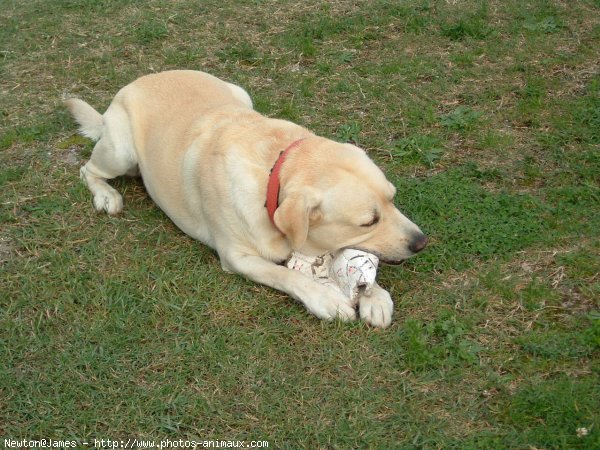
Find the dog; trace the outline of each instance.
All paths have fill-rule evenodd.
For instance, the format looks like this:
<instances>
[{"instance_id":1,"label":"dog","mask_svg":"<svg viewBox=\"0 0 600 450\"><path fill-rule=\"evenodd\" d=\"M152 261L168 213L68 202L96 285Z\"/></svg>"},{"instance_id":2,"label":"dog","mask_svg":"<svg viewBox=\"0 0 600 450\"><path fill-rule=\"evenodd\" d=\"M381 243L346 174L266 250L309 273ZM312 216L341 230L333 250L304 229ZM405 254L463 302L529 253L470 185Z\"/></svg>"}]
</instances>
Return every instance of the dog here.
<instances>
[{"instance_id":1,"label":"dog","mask_svg":"<svg viewBox=\"0 0 600 450\"><path fill-rule=\"evenodd\" d=\"M91 192L96 210L115 215L123 209L122 196L106 182L118 176L140 174L151 198L184 233L216 250L224 271L239 273L251 280L284 292L302 303L309 312L322 319L354 320L358 316L373 327L387 327L392 321L393 303L388 292L376 284L369 296L362 296L357 308L342 294L282 265L293 251L315 256L350 247L376 254L382 262L398 263L421 251L428 242L420 229L394 206L395 188L363 150L352 144L340 143L321 137L292 122L266 117L255 111L249 94L240 87L199 71L177 70L143 76L120 90L103 116L84 101L74 98L66 100L66 105L80 126L80 133L96 142L91 158L80 170L80 176Z\"/></svg>"}]
</instances>

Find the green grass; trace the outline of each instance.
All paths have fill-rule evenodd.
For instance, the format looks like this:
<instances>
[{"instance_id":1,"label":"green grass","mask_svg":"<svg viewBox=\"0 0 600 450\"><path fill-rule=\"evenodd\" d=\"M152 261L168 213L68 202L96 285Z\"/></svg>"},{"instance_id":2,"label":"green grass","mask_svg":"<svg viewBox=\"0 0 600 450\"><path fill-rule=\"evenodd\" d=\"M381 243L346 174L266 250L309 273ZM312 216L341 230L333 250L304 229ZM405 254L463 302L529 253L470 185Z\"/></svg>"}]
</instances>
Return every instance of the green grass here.
<instances>
[{"instance_id":1,"label":"green grass","mask_svg":"<svg viewBox=\"0 0 600 450\"><path fill-rule=\"evenodd\" d=\"M600 43L600 5L598 1L452 2L374 0L369 2L167 1L40 0L3 3L0 20L0 438L104 439L109 438L269 440L271 448L499 448L600 448L600 79L597 56ZM75 94L104 110L118 89L144 73L177 68L201 69L247 87L261 113L293 120L325 136L362 145L398 188L397 204L431 237L428 250L399 267L381 267L378 280L396 298L395 319L389 330L373 330L360 323L322 323L282 294L222 271L216 254L182 234L149 200L140 180L122 179L113 182L125 196L125 213L114 218L93 212L89 193L78 178L78 167L91 153L92 143L75 135L76 127L60 103L64 94Z\"/></svg>"}]
</instances>

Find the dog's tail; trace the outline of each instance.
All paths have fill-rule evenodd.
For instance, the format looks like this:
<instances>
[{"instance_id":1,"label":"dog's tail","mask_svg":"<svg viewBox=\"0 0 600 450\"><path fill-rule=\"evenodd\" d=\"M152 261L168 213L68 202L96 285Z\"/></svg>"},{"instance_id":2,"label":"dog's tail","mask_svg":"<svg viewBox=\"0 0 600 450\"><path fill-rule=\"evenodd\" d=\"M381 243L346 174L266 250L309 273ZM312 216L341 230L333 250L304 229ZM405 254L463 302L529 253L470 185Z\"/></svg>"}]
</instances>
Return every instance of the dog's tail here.
<instances>
[{"instance_id":1,"label":"dog's tail","mask_svg":"<svg viewBox=\"0 0 600 450\"><path fill-rule=\"evenodd\" d=\"M86 102L76 98L70 98L65 101L66 106L80 126L80 133L85 136L95 141L100 139L103 127L103 122L102 115Z\"/></svg>"}]
</instances>

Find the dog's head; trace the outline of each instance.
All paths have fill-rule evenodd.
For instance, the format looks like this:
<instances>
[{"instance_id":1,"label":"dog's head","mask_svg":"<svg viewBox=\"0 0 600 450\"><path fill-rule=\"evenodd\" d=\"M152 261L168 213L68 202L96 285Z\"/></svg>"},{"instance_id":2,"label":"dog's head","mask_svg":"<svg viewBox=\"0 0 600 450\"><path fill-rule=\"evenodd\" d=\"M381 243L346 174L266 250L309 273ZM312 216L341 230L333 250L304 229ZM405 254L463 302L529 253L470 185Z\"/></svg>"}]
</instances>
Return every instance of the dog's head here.
<instances>
[{"instance_id":1,"label":"dog's head","mask_svg":"<svg viewBox=\"0 0 600 450\"><path fill-rule=\"evenodd\" d=\"M341 144L322 138L311 138L302 142L301 146L289 155L281 170L280 204L274 215L275 224L287 236L293 249L305 254L316 255L345 248L356 248L378 255L383 262L398 263L421 251L426 245L427 239L420 229L396 208L393 201L396 189L362 149L349 144Z\"/></svg>"}]
</instances>

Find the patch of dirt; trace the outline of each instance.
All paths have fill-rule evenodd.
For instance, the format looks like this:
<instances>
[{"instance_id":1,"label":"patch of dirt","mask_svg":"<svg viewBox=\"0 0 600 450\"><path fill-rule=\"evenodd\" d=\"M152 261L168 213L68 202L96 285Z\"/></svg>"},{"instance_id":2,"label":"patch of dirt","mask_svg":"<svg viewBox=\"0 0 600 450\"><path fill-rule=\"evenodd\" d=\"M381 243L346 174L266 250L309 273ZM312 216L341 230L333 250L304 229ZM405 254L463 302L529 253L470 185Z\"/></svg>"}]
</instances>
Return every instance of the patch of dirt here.
<instances>
[{"instance_id":1,"label":"patch of dirt","mask_svg":"<svg viewBox=\"0 0 600 450\"><path fill-rule=\"evenodd\" d=\"M82 158L79 147L74 145L67 148L58 150L53 153L54 159L62 165L73 166L78 166L82 164Z\"/></svg>"},{"instance_id":2,"label":"patch of dirt","mask_svg":"<svg viewBox=\"0 0 600 450\"><path fill-rule=\"evenodd\" d=\"M0 265L4 264L14 257L17 253L17 248L13 241L9 238L0 236Z\"/></svg>"},{"instance_id":3,"label":"patch of dirt","mask_svg":"<svg viewBox=\"0 0 600 450\"><path fill-rule=\"evenodd\" d=\"M557 263L556 256L562 253L568 253L577 250L585 244L581 243L571 248L562 248L551 250L522 252L523 258L514 261L509 270L518 274L519 279L523 281L520 285L524 286L536 277L549 281L551 288L559 294L561 299L560 305L565 313L585 313L595 309L595 301L583 290L574 281L569 273L569 269L564 266ZM600 275L597 273L592 277L584 281L591 284Z\"/></svg>"}]
</instances>

